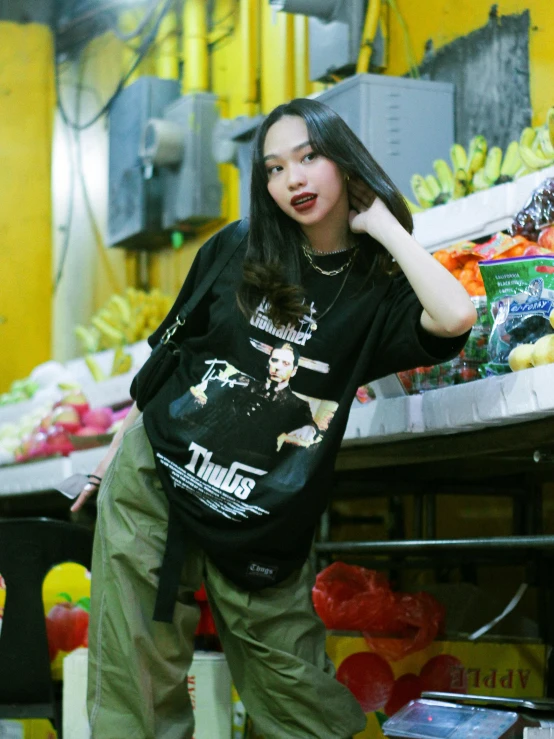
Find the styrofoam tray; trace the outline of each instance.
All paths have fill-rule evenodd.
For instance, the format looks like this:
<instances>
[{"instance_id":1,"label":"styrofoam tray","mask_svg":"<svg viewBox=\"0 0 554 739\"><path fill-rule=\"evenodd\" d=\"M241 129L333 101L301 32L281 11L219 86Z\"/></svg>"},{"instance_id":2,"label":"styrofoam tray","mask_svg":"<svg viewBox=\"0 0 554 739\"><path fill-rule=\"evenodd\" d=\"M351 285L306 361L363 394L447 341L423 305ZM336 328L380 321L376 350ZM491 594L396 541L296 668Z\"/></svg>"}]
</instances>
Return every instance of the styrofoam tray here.
<instances>
[{"instance_id":1,"label":"styrofoam tray","mask_svg":"<svg viewBox=\"0 0 554 739\"><path fill-rule=\"evenodd\" d=\"M93 472L97 465L103 458L108 450L106 446L72 453L67 457L60 457L39 461L0 467L0 496L4 496L51 491L60 482L71 475L77 473L87 474Z\"/></svg>"},{"instance_id":2,"label":"styrofoam tray","mask_svg":"<svg viewBox=\"0 0 554 739\"><path fill-rule=\"evenodd\" d=\"M390 441L411 437L415 434L423 432L423 424L421 412L421 396L405 396L392 398L379 398L361 407L355 407L351 410L344 437L345 441L370 439L375 443L382 441Z\"/></svg>"},{"instance_id":3,"label":"styrofoam tray","mask_svg":"<svg viewBox=\"0 0 554 739\"><path fill-rule=\"evenodd\" d=\"M462 240L479 238L490 235L507 227L535 189L547 178L554 176L554 165L521 178L511 183L496 186L484 191L473 194L459 200L435 207L414 215L414 236L426 249L433 252Z\"/></svg>"},{"instance_id":4,"label":"styrofoam tray","mask_svg":"<svg viewBox=\"0 0 554 739\"><path fill-rule=\"evenodd\" d=\"M422 404L424 428L426 433L452 433L480 428L487 426L534 420L554 413L554 365L547 365L497 377L492 377L466 384L427 392L422 397Z\"/></svg>"}]
</instances>

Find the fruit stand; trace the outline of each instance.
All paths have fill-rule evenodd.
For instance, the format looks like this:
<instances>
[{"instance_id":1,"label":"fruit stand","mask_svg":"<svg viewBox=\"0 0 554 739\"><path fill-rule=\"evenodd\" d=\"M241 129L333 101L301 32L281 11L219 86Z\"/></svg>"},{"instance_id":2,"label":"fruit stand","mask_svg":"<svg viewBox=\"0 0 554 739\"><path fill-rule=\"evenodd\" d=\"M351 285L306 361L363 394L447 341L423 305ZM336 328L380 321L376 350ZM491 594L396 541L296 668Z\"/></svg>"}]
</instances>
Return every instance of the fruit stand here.
<instances>
[{"instance_id":1,"label":"fruit stand","mask_svg":"<svg viewBox=\"0 0 554 739\"><path fill-rule=\"evenodd\" d=\"M439 557L442 563L481 563L522 564L533 573L532 582L540 591L540 636L545 645L554 643L554 602L549 575L554 554L554 537L541 534L540 484L550 471L554 456L554 427L550 421L554 408L554 362L540 366L442 387L419 394L409 394L396 375L373 384L374 400L369 392L360 392L352 408L337 465L331 495L338 498L354 490L361 496L393 496L406 486L416 498L412 539L333 541L330 536L329 512L324 515L314 551L320 570L337 555L343 558L362 558L364 562L395 562L398 567L415 560L423 567L433 567ZM506 228L532 192L545 178L554 176L554 167L414 215L416 236L431 253L464 239L488 237L492 231ZM90 473L105 454L106 445L71 450L66 454L0 466L0 511L43 510L43 500L60 515L68 516L69 501L53 491L57 483L74 473ZM514 505L513 534L509 536L445 539L435 538L436 497L453 492L484 489L513 496ZM132 361L129 370L109 377L116 350L91 351L86 359L71 360L63 368L85 397L91 409L119 409L130 403L129 388L132 377L150 351L144 340L124 348ZM36 409L38 401L32 398L0 408L0 426ZM344 654L337 645L338 662L360 652L360 646L350 645ZM550 669L547 692L552 695L554 680Z\"/></svg>"}]
</instances>

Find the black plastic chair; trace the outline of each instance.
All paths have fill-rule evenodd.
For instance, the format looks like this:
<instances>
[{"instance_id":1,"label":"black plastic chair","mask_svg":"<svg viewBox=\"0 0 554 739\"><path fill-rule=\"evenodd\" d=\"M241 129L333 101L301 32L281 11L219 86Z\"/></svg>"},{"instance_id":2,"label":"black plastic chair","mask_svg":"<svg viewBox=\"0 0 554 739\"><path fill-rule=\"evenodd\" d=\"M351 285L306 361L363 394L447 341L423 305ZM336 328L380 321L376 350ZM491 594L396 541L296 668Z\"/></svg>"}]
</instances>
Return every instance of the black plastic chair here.
<instances>
[{"instance_id":1,"label":"black plastic chair","mask_svg":"<svg viewBox=\"0 0 554 739\"><path fill-rule=\"evenodd\" d=\"M91 567L93 532L87 528L66 522L44 518L19 518L15 519L0 519L0 572L6 581L6 601L0 637L0 719L15 719L48 718L62 739L61 687L52 680L49 657L42 591L43 580L53 566L68 561Z\"/></svg>"}]
</instances>

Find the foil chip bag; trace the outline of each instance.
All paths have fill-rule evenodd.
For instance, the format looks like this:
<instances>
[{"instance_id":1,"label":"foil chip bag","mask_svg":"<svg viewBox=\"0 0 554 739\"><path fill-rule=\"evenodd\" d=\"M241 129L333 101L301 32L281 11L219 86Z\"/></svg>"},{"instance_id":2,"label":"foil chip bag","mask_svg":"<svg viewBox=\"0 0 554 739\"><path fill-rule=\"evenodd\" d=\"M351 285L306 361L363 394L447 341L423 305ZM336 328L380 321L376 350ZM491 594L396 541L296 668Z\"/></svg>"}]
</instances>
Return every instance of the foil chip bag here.
<instances>
[{"instance_id":1,"label":"foil chip bag","mask_svg":"<svg viewBox=\"0 0 554 739\"><path fill-rule=\"evenodd\" d=\"M485 287L492 323L492 327L488 344L488 362L485 367L485 374L490 375L502 374L510 371L508 357L513 348L521 344L533 344L539 339L554 332L554 254L482 261L479 264Z\"/></svg>"}]
</instances>

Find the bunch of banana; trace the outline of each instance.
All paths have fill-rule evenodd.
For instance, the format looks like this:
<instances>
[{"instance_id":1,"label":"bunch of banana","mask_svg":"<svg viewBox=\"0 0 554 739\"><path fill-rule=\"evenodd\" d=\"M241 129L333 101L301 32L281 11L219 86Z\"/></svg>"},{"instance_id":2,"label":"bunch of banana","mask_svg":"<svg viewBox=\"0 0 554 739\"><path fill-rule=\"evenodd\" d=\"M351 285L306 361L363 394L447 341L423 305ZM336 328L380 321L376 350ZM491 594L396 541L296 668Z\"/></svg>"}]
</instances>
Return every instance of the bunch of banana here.
<instances>
[{"instance_id":1,"label":"bunch of banana","mask_svg":"<svg viewBox=\"0 0 554 739\"><path fill-rule=\"evenodd\" d=\"M537 128L527 127L522 131L519 143L519 151L521 159L525 168L530 171L534 171L539 170L554 164L554 107L548 111L546 123L542 126Z\"/></svg>"},{"instance_id":2,"label":"bunch of banana","mask_svg":"<svg viewBox=\"0 0 554 739\"><path fill-rule=\"evenodd\" d=\"M88 355L105 349L118 348L147 338L159 325L171 307L171 299L156 288L148 293L128 287L124 296L112 295L104 306L93 315L90 322L91 326L76 326L75 332L81 343L84 353ZM114 363L114 369L124 367L128 362L123 355L119 355Z\"/></svg>"}]
</instances>

